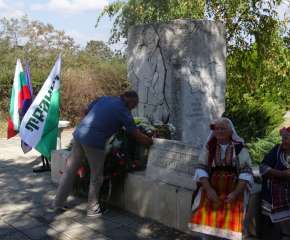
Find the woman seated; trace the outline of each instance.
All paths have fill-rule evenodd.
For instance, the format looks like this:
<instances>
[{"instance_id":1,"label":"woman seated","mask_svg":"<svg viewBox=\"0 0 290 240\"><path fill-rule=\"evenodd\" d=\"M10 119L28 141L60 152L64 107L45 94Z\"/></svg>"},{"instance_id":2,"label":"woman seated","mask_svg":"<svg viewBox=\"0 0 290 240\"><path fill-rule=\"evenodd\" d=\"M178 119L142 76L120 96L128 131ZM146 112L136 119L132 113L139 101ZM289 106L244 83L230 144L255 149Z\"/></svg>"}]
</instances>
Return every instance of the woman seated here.
<instances>
[{"instance_id":1,"label":"woman seated","mask_svg":"<svg viewBox=\"0 0 290 240\"><path fill-rule=\"evenodd\" d=\"M265 157L259 167L261 175L267 174L269 178L268 183L268 191L265 192L262 197L262 213L266 215L270 216L273 223L280 222L282 239L285 240L290 240L290 168L290 127L279 130L282 137L282 144L277 144Z\"/></svg>"},{"instance_id":2,"label":"woman seated","mask_svg":"<svg viewBox=\"0 0 290 240\"><path fill-rule=\"evenodd\" d=\"M249 192L247 188L247 182L253 183L253 180L250 155L244 147L244 140L238 136L231 121L226 118L219 118L210 126L212 130L208 138L199 158L199 163L194 176L194 180L201 183L202 189L199 207L193 215L188 225L190 230L204 233L203 240L212 239L242 239L242 234L243 222L249 198Z\"/></svg>"}]
</instances>

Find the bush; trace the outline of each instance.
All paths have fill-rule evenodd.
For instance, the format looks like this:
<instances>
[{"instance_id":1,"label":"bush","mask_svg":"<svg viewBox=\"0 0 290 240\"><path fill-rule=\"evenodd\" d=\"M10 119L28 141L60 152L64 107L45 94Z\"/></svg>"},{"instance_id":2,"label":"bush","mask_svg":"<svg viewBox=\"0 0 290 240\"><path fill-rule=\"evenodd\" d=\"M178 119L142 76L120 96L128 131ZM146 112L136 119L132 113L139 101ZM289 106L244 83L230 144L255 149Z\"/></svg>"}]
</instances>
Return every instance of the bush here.
<instances>
[{"instance_id":1,"label":"bush","mask_svg":"<svg viewBox=\"0 0 290 240\"><path fill-rule=\"evenodd\" d=\"M278 131L277 127L280 126L283 121L284 110L280 108L273 103L267 102L262 103L254 101L246 95L247 96L243 96L247 99L246 103L237 105L230 109L227 109L223 116L229 118L233 123L235 127L237 134L243 138L252 158L252 162L257 164L261 162L266 154L274 147L274 145L281 141Z\"/></svg>"},{"instance_id":2,"label":"bush","mask_svg":"<svg viewBox=\"0 0 290 240\"><path fill-rule=\"evenodd\" d=\"M275 129L266 136L264 138L260 139L259 138L255 141L246 144L252 159L252 163L254 164L258 164L262 161L265 156L275 145L281 141L281 136L279 136L279 129Z\"/></svg>"},{"instance_id":3,"label":"bush","mask_svg":"<svg viewBox=\"0 0 290 240\"><path fill-rule=\"evenodd\" d=\"M126 64L116 63L112 65L107 62L100 62L93 68L89 68L85 70L81 69L70 69L63 72L62 77L60 100L60 119L69 121L73 127L79 123L80 109L85 106L87 106L90 102L103 95L118 96L122 93L130 88L130 85L126 77L127 73Z\"/></svg>"}]
</instances>

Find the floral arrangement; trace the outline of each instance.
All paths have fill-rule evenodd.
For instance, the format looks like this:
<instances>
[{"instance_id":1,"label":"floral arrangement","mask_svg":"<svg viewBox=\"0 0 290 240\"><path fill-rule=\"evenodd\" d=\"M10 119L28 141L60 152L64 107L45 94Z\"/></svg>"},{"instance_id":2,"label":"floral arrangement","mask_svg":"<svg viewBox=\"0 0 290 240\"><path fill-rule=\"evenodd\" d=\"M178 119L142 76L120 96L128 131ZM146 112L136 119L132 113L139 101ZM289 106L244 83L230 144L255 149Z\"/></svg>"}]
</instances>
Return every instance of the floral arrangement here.
<instances>
[{"instance_id":1,"label":"floral arrangement","mask_svg":"<svg viewBox=\"0 0 290 240\"><path fill-rule=\"evenodd\" d=\"M111 145L108 150L105 158L103 178L103 183L101 189L101 194L103 201L107 202L110 196L111 190L117 187L123 180L127 173L131 172L144 170L147 162L148 148L146 148L141 158L138 150L142 146L131 133L126 132L124 128L121 128L115 135ZM136 117L134 118L136 125L141 132L149 137L168 139L170 139L175 130L175 128L171 123L165 124L161 121L155 121L151 123L148 119L140 117ZM76 177L73 184L73 189L76 194L87 194L89 189L90 177L90 167L87 158L85 157L80 168L78 169ZM67 149L71 150L71 142Z\"/></svg>"}]
</instances>

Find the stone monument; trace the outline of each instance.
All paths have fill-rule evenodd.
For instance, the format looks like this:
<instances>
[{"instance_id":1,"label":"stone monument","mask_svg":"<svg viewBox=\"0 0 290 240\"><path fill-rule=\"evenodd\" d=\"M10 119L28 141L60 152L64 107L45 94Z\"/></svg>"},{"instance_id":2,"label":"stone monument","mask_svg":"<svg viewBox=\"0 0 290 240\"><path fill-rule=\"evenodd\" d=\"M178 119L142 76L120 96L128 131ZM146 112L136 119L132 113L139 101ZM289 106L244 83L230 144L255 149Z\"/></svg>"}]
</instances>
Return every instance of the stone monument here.
<instances>
[{"instance_id":1,"label":"stone monument","mask_svg":"<svg viewBox=\"0 0 290 240\"><path fill-rule=\"evenodd\" d=\"M172 123L176 128L173 140L180 141L189 144L197 145L201 148L204 143L209 132L209 126L216 118L221 116L225 108L226 51L225 27L220 23L212 21L187 19L188 20L178 20L133 26L129 29L128 40L128 79L131 83L131 88L139 93L139 104L137 109L133 112L134 116L145 117L151 120L159 120Z\"/></svg>"},{"instance_id":2,"label":"stone monument","mask_svg":"<svg viewBox=\"0 0 290 240\"><path fill-rule=\"evenodd\" d=\"M198 162L198 158L200 154L200 150L198 147L177 141L173 141L162 139L154 139L154 145L150 147L146 172L146 177L166 183L179 187L191 190L195 189L196 187L195 183L192 180L193 175Z\"/></svg>"}]
</instances>

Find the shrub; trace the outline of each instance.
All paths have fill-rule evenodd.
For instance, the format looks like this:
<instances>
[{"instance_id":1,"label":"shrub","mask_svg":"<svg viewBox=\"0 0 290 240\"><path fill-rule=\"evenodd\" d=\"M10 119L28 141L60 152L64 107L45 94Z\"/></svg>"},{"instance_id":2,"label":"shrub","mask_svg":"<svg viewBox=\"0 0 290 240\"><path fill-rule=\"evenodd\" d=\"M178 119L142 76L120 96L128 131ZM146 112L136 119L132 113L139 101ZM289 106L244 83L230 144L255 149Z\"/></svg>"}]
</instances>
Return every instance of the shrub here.
<instances>
[{"instance_id":1,"label":"shrub","mask_svg":"<svg viewBox=\"0 0 290 240\"><path fill-rule=\"evenodd\" d=\"M63 72L62 77L60 100L60 119L70 121L72 126L76 126L79 122L80 110L82 107L87 106L90 102L103 95L117 96L129 89L130 85L126 78L127 73L126 70L126 64L116 63L112 66L107 62L99 62L94 68L82 69L70 69Z\"/></svg>"},{"instance_id":2,"label":"shrub","mask_svg":"<svg viewBox=\"0 0 290 240\"><path fill-rule=\"evenodd\" d=\"M282 123L283 121L284 110L280 108L271 102L262 102L264 103L254 101L251 99L249 97L245 103L236 105L230 109L226 109L226 111L223 115L224 117L228 117L233 123L238 134L244 139L246 143L252 142L265 137Z\"/></svg>"},{"instance_id":3,"label":"shrub","mask_svg":"<svg viewBox=\"0 0 290 240\"><path fill-rule=\"evenodd\" d=\"M262 161L265 156L275 145L281 141L281 137L279 135L279 129L275 129L263 138L259 139L259 138L255 141L246 144L248 149L251 156L252 162L254 164L258 164Z\"/></svg>"},{"instance_id":4,"label":"shrub","mask_svg":"<svg viewBox=\"0 0 290 240\"><path fill-rule=\"evenodd\" d=\"M271 102L266 102L262 103L254 101L246 95L247 100L245 103L237 105L230 109L227 109L223 116L229 118L233 123L235 127L237 134L243 138L252 158L252 162L257 164L261 162L266 154L274 147L274 145L281 141L278 131L277 127L280 126L283 121L284 110L280 108Z\"/></svg>"}]
</instances>

